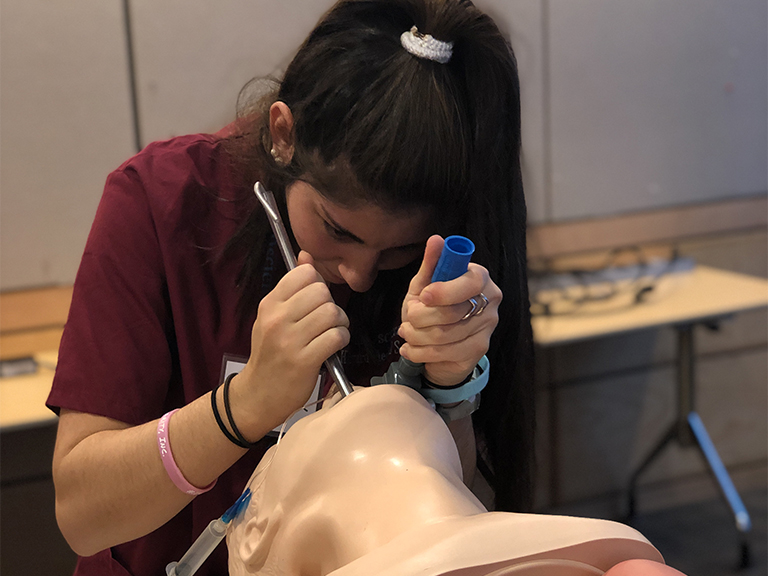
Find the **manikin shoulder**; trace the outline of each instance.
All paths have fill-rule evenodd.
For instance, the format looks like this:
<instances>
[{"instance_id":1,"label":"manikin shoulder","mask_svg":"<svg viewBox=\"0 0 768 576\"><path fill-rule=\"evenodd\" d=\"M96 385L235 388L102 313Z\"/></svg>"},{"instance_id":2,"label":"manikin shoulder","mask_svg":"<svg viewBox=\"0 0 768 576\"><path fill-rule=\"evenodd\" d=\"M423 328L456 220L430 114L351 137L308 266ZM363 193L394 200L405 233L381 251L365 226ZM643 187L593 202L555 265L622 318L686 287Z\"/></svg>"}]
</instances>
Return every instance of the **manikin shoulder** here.
<instances>
[{"instance_id":1,"label":"manikin shoulder","mask_svg":"<svg viewBox=\"0 0 768 576\"><path fill-rule=\"evenodd\" d=\"M617 564L630 559L640 559L663 563L661 555L642 534L627 525L605 520L550 515L491 512L472 516L447 518L405 533L376 551L333 572L331 576L360 576L371 574L382 576L401 576L405 574L418 574L422 576L480 576L515 566L514 575L539 575L584 576L602 573Z\"/></svg>"}]
</instances>

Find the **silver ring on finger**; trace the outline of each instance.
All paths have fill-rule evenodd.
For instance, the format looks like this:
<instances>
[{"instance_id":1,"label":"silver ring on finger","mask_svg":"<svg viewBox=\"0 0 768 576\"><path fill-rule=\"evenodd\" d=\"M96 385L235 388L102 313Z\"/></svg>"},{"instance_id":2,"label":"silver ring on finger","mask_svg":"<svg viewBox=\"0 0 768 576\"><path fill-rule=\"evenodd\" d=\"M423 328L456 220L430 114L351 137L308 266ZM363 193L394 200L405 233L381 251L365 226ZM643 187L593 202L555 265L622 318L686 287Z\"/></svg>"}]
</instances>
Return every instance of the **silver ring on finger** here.
<instances>
[{"instance_id":1,"label":"silver ring on finger","mask_svg":"<svg viewBox=\"0 0 768 576\"><path fill-rule=\"evenodd\" d=\"M462 321L470 318L477 314L477 311L479 308L477 300L473 297L466 300L472 307L469 312L466 313L461 319Z\"/></svg>"},{"instance_id":2,"label":"silver ring on finger","mask_svg":"<svg viewBox=\"0 0 768 576\"><path fill-rule=\"evenodd\" d=\"M466 320L473 317L481 314L489 304L489 301L485 295L481 292L476 296L468 299L467 301L472 307L469 312L462 317L462 320Z\"/></svg>"},{"instance_id":3,"label":"silver ring on finger","mask_svg":"<svg viewBox=\"0 0 768 576\"><path fill-rule=\"evenodd\" d=\"M483 313L483 312L488 305L489 304L489 300L487 298L484 294L485 293L480 292L476 298L478 298L482 300L480 304L479 309L475 312L474 316L478 316Z\"/></svg>"}]
</instances>

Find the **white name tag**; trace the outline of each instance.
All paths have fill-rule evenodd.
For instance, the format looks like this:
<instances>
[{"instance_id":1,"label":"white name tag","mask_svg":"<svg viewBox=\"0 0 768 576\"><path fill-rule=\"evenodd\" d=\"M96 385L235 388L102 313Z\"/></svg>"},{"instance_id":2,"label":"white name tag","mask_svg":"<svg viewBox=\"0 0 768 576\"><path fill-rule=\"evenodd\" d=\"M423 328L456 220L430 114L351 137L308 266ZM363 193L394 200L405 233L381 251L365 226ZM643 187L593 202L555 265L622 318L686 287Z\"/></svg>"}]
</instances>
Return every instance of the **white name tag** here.
<instances>
[{"instance_id":1,"label":"white name tag","mask_svg":"<svg viewBox=\"0 0 768 576\"><path fill-rule=\"evenodd\" d=\"M308 406L303 407L291 416L287 421L285 425L285 432L296 422L302 418L317 411L317 403L320 398L322 379L322 374L319 374L316 383L315 387L308 402ZM245 366L246 360L225 355L224 360L224 368L221 382L223 381L230 375L234 373L239 373ZM282 425L279 425L268 434L275 435L279 434Z\"/></svg>"}]
</instances>

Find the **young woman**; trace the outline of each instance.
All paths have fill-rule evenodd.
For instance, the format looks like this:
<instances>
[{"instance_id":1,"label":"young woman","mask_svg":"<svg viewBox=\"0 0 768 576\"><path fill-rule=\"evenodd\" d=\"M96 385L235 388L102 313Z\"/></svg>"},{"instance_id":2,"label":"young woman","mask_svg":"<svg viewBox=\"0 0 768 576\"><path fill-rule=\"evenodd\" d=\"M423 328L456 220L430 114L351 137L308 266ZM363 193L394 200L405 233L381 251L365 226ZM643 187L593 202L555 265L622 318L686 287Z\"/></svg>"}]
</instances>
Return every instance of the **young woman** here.
<instances>
[{"instance_id":1,"label":"young woman","mask_svg":"<svg viewBox=\"0 0 768 576\"><path fill-rule=\"evenodd\" d=\"M520 124L518 79L512 51L492 20L465 0L349 0L337 3L304 42L275 91L242 110L238 121L219 134L186 136L150 145L109 176L80 267L49 405L61 414L53 466L59 526L80 559L75 574L160 574L168 562L179 559L206 525L235 501L272 439L264 436L308 400L324 360L338 351L351 381L364 386L400 355L424 364L423 377L435 388L462 385L485 353L490 361L490 378L477 413L450 423L471 479L476 439L500 510L524 510L530 506L533 423L532 354L525 265L525 210L519 162ZM263 211L251 191L257 180L275 194L301 265L286 273ZM462 234L474 240L476 251L467 273L452 282L430 284L431 274L447 234ZM244 357L245 368L222 388L222 366L229 356ZM227 554L222 545L197 574L224 574Z\"/></svg>"}]
</instances>

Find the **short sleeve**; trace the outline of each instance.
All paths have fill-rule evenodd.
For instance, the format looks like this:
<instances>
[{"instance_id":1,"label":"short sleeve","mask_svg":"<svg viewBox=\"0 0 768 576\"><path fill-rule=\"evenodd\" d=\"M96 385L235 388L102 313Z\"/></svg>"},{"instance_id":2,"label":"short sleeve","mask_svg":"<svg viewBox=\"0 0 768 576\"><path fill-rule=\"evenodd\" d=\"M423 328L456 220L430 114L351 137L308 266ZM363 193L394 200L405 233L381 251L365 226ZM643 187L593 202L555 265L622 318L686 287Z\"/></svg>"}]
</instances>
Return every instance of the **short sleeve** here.
<instances>
[{"instance_id":1,"label":"short sleeve","mask_svg":"<svg viewBox=\"0 0 768 576\"><path fill-rule=\"evenodd\" d=\"M172 371L173 333L162 256L149 203L139 178L130 168L125 167L109 175L87 242L82 261L75 280L72 303L60 346L58 363L52 389L47 404L56 411L63 408L105 416L131 424L139 424L158 416L165 403Z\"/></svg>"}]
</instances>

